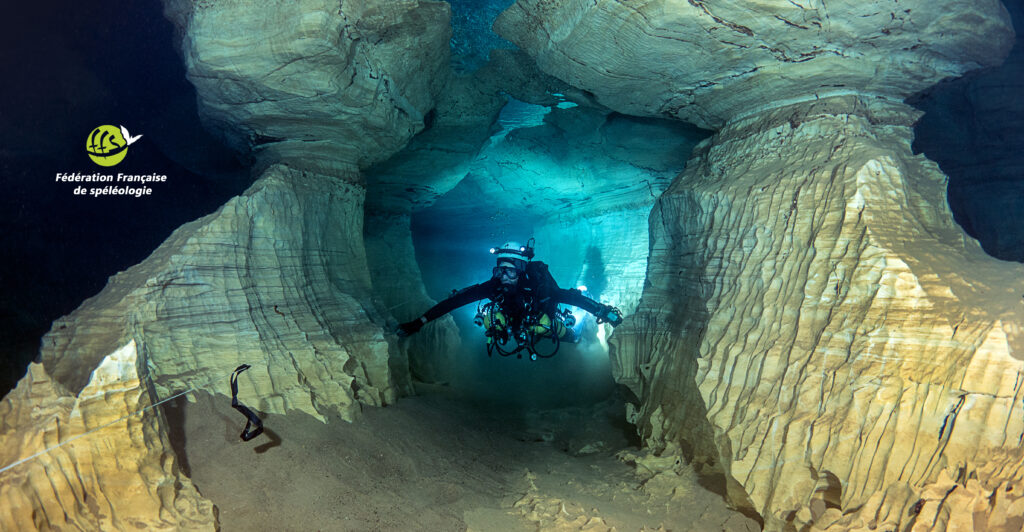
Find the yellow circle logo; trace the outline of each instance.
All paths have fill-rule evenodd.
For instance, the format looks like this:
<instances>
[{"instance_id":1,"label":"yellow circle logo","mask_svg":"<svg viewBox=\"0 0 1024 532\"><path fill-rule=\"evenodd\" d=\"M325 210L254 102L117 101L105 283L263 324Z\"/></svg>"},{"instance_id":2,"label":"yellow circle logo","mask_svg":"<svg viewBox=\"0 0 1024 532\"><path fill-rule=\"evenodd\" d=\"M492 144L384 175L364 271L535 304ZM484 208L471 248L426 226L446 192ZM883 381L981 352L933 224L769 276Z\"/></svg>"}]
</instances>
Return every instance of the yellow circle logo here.
<instances>
[{"instance_id":1,"label":"yellow circle logo","mask_svg":"<svg viewBox=\"0 0 1024 532\"><path fill-rule=\"evenodd\" d=\"M102 125L92 130L86 139L86 146L89 157L98 165L109 167L119 163L126 157L128 145L139 137L129 138L127 131L123 126L117 127L110 125Z\"/></svg>"}]
</instances>

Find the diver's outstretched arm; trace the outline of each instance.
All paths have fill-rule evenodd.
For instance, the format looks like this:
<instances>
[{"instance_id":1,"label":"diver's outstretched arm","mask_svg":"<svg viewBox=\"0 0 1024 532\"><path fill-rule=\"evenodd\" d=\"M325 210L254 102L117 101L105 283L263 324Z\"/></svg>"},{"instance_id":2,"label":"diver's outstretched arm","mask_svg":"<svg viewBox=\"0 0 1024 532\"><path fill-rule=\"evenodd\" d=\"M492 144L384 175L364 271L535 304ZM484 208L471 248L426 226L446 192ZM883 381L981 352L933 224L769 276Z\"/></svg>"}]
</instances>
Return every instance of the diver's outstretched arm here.
<instances>
[{"instance_id":1,"label":"diver's outstretched arm","mask_svg":"<svg viewBox=\"0 0 1024 532\"><path fill-rule=\"evenodd\" d=\"M557 302L569 304L580 308L592 314L598 318L599 322L606 322L610 323L614 326L618 326L623 321L621 312L617 308L599 303L585 296L578 289L563 289L559 288L555 296Z\"/></svg>"},{"instance_id":2,"label":"diver's outstretched arm","mask_svg":"<svg viewBox=\"0 0 1024 532\"><path fill-rule=\"evenodd\" d=\"M425 324L442 316L461 306L486 298L490 295L492 288L492 280L465 288L433 306L417 319L401 324L396 332L401 337L406 337L419 331Z\"/></svg>"}]
</instances>

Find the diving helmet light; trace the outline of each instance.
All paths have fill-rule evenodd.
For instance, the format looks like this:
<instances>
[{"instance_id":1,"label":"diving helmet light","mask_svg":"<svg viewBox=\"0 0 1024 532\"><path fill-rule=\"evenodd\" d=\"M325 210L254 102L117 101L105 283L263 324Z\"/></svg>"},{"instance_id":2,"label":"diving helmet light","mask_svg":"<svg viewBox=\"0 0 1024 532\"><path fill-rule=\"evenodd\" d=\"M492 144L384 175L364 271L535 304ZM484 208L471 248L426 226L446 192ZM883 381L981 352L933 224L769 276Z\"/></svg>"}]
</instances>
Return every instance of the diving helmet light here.
<instances>
[{"instance_id":1,"label":"diving helmet light","mask_svg":"<svg viewBox=\"0 0 1024 532\"><path fill-rule=\"evenodd\" d=\"M515 241L507 241L499 247L493 247L489 250L492 255L496 255L496 259L510 259L528 261L532 259L535 255L533 245L534 239L530 238L526 245L522 245Z\"/></svg>"}]
</instances>

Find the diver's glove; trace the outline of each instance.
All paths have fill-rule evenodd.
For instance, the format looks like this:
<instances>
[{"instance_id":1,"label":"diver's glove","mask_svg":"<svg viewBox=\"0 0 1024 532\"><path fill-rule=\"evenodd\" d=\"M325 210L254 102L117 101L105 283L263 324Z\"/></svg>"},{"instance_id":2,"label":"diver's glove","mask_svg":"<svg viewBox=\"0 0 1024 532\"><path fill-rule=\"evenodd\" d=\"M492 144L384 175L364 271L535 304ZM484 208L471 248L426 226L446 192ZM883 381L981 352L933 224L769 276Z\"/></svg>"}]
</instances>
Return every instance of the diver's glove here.
<instances>
[{"instance_id":1,"label":"diver's glove","mask_svg":"<svg viewBox=\"0 0 1024 532\"><path fill-rule=\"evenodd\" d=\"M596 315L598 324L607 322L614 326L617 326L621 324L623 320L621 311L614 307L605 304Z\"/></svg>"},{"instance_id":2,"label":"diver's glove","mask_svg":"<svg viewBox=\"0 0 1024 532\"><path fill-rule=\"evenodd\" d=\"M409 322L400 324L396 332L399 337L407 337L419 331L427 321L426 317L421 317Z\"/></svg>"}]
</instances>

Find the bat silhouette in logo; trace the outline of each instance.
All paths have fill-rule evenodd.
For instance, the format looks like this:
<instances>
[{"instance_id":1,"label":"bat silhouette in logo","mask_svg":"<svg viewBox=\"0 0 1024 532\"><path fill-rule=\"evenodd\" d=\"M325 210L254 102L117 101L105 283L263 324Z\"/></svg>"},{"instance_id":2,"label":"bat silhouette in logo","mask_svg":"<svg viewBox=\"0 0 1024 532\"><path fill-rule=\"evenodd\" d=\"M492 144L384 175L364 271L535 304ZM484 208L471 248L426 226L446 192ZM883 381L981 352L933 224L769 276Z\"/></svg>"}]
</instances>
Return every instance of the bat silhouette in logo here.
<instances>
[{"instance_id":1,"label":"bat silhouette in logo","mask_svg":"<svg viewBox=\"0 0 1024 532\"><path fill-rule=\"evenodd\" d=\"M125 126L121 125L120 128L122 134L128 145L132 144L144 135L130 136L129 132Z\"/></svg>"}]
</instances>

